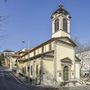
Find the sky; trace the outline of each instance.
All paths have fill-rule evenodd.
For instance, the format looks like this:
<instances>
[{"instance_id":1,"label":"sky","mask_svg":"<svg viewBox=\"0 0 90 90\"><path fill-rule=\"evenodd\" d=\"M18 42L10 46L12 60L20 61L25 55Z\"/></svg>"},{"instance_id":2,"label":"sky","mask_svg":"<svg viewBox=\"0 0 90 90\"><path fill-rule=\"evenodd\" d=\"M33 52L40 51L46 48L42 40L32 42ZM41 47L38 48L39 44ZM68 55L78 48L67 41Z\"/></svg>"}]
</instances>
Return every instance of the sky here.
<instances>
[{"instance_id":1,"label":"sky","mask_svg":"<svg viewBox=\"0 0 90 90\"><path fill-rule=\"evenodd\" d=\"M2 16L5 18L4 20L0 22L0 51L2 51L6 49L17 51L22 49L23 48L31 48L40 44L43 42L44 42L51 38L52 27L51 20L51 16L52 12L56 10L60 4L63 4L65 9L68 10L72 17L71 20L71 35L73 38L77 38L81 43L89 43L90 41L90 0L7 0L6 4L3 0L0 0L0 16ZM25 41L25 43L22 43L22 41Z\"/></svg>"}]
</instances>

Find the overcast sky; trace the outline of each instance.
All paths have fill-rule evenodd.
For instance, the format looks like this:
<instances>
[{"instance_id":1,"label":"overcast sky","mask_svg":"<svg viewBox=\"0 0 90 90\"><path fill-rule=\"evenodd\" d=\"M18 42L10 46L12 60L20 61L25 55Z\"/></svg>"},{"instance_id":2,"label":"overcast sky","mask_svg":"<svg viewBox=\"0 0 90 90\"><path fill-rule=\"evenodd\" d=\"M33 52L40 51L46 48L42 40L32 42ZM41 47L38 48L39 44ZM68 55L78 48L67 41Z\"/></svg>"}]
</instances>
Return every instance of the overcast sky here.
<instances>
[{"instance_id":1,"label":"overcast sky","mask_svg":"<svg viewBox=\"0 0 90 90\"><path fill-rule=\"evenodd\" d=\"M7 3L4 3L3 0L0 0L0 14L1 16L5 16L7 18L1 23L0 24L0 51L5 50L3 49L8 49L17 51L25 47L27 48L28 46L31 47L37 46L39 44L51 38L51 30L52 32L51 23L51 18L50 18L53 11L54 11L59 7L57 6L61 3L63 4L65 9L67 9L70 13L72 17L71 20L71 36L75 38L77 38L83 43L90 42L90 0L54 0L8 0ZM25 42L26 43L22 43L23 39Z\"/></svg>"}]
</instances>

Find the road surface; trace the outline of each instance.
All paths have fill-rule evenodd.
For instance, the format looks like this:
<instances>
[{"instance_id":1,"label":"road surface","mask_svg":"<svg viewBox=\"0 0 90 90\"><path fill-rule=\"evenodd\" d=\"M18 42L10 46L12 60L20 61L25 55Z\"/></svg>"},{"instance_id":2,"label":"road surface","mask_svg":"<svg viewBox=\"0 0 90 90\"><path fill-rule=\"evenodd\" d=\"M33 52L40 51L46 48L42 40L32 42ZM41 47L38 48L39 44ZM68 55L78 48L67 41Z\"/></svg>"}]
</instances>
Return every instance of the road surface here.
<instances>
[{"instance_id":1,"label":"road surface","mask_svg":"<svg viewBox=\"0 0 90 90\"><path fill-rule=\"evenodd\" d=\"M26 84L21 82L20 79L18 79L11 71L7 71L9 70L3 67L0 67L0 90L54 90L56 89L49 88L37 87L29 85L31 86L28 85L28 87Z\"/></svg>"},{"instance_id":2,"label":"road surface","mask_svg":"<svg viewBox=\"0 0 90 90\"><path fill-rule=\"evenodd\" d=\"M9 71L6 69L2 67L0 67L0 90L34 90L30 87L25 86L22 82L18 81L20 80L14 76L11 71Z\"/></svg>"}]
</instances>

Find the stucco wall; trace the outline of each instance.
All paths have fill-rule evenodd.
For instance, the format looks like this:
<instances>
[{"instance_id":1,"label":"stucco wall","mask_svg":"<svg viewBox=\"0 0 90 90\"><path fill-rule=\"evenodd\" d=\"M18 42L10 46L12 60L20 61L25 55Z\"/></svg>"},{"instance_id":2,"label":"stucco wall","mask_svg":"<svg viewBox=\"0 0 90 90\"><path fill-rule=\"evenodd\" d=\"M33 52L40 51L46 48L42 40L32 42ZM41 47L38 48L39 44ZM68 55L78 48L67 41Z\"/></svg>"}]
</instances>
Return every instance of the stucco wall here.
<instances>
[{"instance_id":1,"label":"stucco wall","mask_svg":"<svg viewBox=\"0 0 90 90\"><path fill-rule=\"evenodd\" d=\"M76 62L75 67L75 73L76 79L80 79L80 62Z\"/></svg>"},{"instance_id":2,"label":"stucco wall","mask_svg":"<svg viewBox=\"0 0 90 90\"><path fill-rule=\"evenodd\" d=\"M72 63L70 67L71 67L71 71L69 75L69 78L73 78L74 76L73 77L72 72L74 72L74 66L75 54L74 47L70 46L71 45L60 43L59 40L56 44L56 71L57 75L56 76L57 80L58 80L62 81L63 77L63 68L61 66L62 64L60 60L66 58L67 57L71 59L72 61ZM61 77L60 78L59 73L61 73Z\"/></svg>"}]
</instances>

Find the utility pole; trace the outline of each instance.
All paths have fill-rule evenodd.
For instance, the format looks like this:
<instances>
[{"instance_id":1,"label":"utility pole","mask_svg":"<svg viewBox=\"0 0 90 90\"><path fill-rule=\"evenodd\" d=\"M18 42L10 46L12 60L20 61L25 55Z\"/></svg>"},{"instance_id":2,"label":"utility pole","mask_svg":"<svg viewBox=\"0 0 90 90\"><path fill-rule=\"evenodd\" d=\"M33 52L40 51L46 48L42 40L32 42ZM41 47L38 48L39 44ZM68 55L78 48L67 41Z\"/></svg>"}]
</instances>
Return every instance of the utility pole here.
<instances>
[{"instance_id":1,"label":"utility pole","mask_svg":"<svg viewBox=\"0 0 90 90\"><path fill-rule=\"evenodd\" d=\"M27 67L26 71L29 73L27 73L28 75L28 83L30 80L30 61L29 48L29 41L27 41L27 52L28 56ZM22 42L23 43L25 43L24 39Z\"/></svg>"},{"instance_id":2,"label":"utility pole","mask_svg":"<svg viewBox=\"0 0 90 90\"><path fill-rule=\"evenodd\" d=\"M29 49L29 41L28 44L28 64L27 62L28 66L28 81L30 81L30 60Z\"/></svg>"}]
</instances>

